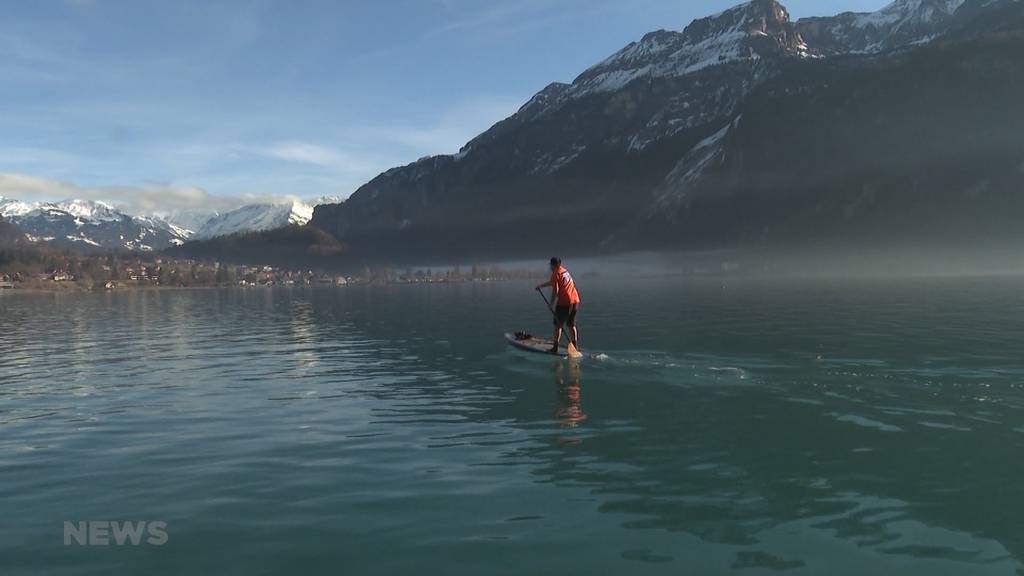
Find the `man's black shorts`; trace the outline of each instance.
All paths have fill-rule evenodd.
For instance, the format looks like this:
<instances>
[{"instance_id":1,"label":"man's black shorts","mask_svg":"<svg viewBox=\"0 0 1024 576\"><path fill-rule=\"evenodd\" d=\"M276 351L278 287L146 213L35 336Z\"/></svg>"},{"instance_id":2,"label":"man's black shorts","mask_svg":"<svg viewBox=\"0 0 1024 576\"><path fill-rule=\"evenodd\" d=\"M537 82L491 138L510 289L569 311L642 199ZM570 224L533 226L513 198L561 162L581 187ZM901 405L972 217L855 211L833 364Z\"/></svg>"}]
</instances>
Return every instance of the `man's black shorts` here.
<instances>
[{"instance_id":1,"label":"man's black shorts","mask_svg":"<svg viewBox=\"0 0 1024 576\"><path fill-rule=\"evenodd\" d=\"M577 304L573 304L569 305L558 305L555 309L555 326L567 325L571 327L575 326L575 322L578 306Z\"/></svg>"}]
</instances>

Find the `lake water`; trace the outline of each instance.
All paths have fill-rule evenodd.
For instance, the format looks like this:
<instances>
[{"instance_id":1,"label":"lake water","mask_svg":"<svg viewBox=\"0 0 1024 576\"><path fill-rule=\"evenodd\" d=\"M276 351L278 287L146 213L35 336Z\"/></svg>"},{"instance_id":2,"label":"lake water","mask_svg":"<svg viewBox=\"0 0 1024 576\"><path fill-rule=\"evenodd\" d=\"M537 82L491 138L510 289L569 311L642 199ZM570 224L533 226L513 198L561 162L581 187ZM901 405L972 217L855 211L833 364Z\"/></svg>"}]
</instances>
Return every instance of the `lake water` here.
<instances>
[{"instance_id":1,"label":"lake water","mask_svg":"<svg viewBox=\"0 0 1024 576\"><path fill-rule=\"evenodd\" d=\"M580 279L582 347L608 355L575 364L511 350L501 338L505 330L549 331L544 304L530 286L519 283L263 290L122 292L90 294L0 293L0 574L27 574L727 574L1017 574L1024 554L1024 279L797 281L649 280L628 284L599 277ZM165 521L168 540L162 545L64 545L64 521Z\"/></svg>"}]
</instances>

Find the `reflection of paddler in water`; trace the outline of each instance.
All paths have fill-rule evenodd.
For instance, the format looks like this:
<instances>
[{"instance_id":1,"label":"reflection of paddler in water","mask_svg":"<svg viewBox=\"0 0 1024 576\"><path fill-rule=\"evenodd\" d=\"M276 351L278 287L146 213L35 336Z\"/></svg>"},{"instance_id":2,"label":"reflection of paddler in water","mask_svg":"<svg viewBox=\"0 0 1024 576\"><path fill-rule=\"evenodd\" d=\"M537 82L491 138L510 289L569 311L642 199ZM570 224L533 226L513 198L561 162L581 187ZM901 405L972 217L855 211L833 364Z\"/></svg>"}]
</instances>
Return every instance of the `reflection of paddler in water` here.
<instances>
[{"instance_id":1,"label":"reflection of paddler in water","mask_svg":"<svg viewBox=\"0 0 1024 576\"><path fill-rule=\"evenodd\" d=\"M557 362L556 367L556 382L558 386L559 404L555 416L560 422L563 428L573 428L588 418L581 406L580 379L580 367L578 362L568 361L570 362Z\"/></svg>"}]
</instances>

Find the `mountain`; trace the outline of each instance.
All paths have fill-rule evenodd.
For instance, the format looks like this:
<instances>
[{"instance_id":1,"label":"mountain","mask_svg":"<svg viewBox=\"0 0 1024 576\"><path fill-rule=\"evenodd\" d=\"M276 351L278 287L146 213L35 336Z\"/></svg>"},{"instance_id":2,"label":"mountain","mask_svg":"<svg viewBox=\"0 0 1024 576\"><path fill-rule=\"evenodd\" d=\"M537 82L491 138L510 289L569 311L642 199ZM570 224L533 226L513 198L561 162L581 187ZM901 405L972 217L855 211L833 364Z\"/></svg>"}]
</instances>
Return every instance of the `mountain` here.
<instances>
[{"instance_id":1,"label":"mountain","mask_svg":"<svg viewBox=\"0 0 1024 576\"><path fill-rule=\"evenodd\" d=\"M15 225L0 217L0 246L7 246L25 241L25 236L23 231Z\"/></svg>"},{"instance_id":2,"label":"mountain","mask_svg":"<svg viewBox=\"0 0 1024 576\"><path fill-rule=\"evenodd\" d=\"M186 231L186 236L190 237L206 223L220 214L217 210L202 208L196 208L192 209L178 209L166 211L157 211L151 214L151 216L172 224Z\"/></svg>"},{"instance_id":3,"label":"mountain","mask_svg":"<svg viewBox=\"0 0 1024 576\"><path fill-rule=\"evenodd\" d=\"M293 225L257 232L241 232L204 240L196 240L168 248L165 253L172 257L182 257L221 261L246 261L252 263L284 265L292 269L319 266L326 261L336 259L345 253L346 248L331 235L314 227Z\"/></svg>"},{"instance_id":4,"label":"mountain","mask_svg":"<svg viewBox=\"0 0 1024 576\"><path fill-rule=\"evenodd\" d=\"M118 249L147 251L164 249L170 246L179 245L190 239L206 239L229 234L264 230L308 223L314 207L301 202L270 204L251 204L223 213L211 210L182 210L150 215L130 215L107 203L77 199L54 202L26 202L0 197L0 216L19 226L30 242L87 250Z\"/></svg>"},{"instance_id":5,"label":"mountain","mask_svg":"<svg viewBox=\"0 0 1024 576\"><path fill-rule=\"evenodd\" d=\"M552 244L552 231L574 237L579 244L597 244L642 206L637 190L652 188L674 164L681 149L689 149L722 128L754 85L772 72L773 63L786 58L801 58L806 52L784 8L775 1L756 0L690 24L683 32L653 32L581 74L571 85L552 84L512 115L466 145L457 155L432 157L382 174L355 192L344 204L316 207L312 223L351 245L353 252L418 258L434 254L463 254L479 251L480 256L512 255Z\"/></svg>"},{"instance_id":6,"label":"mountain","mask_svg":"<svg viewBox=\"0 0 1024 576\"><path fill-rule=\"evenodd\" d=\"M137 217L130 216L103 202L80 200L67 200L60 202L24 202L0 197L0 216L19 227L30 242L87 250L114 249L140 250L145 251L161 249L184 242L188 235L186 231L157 218Z\"/></svg>"},{"instance_id":7,"label":"mountain","mask_svg":"<svg viewBox=\"0 0 1024 576\"><path fill-rule=\"evenodd\" d=\"M618 91L639 78L680 77L697 72L709 67L733 62L778 56L802 56L807 54L808 48L789 21L789 14L781 4L771 1L757 0L693 22L680 33L662 30L648 34L639 42L632 43L607 59L585 71L571 85L563 86L554 102L548 102L544 108L549 110L566 102L597 93Z\"/></svg>"},{"instance_id":8,"label":"mountain","mask_svg":"<svg viewBox=\"0 0 1024 576\"><path fill-rule=\"evenodd\" d=\"M313 212L313 206L297 201L288 203L274 204L251 204L220 214L216 214L203 223L195 230L193 239L207 239L241 232L260 231L273 229L293 225L305 225L310 219Z\"/></svg>"},{"instance_id":9,"label":"mountain","mask_svg":"<svg viewBox=\"0 0 1024 576\"><path fill-rule=\"evenodd\" d=\"M316 206L310 225L330 233L344 246L347 258L417 261L444 258L500 258L552 252L595 252L654 247L679 248L815 241L826 238L869 239L949 231L968 239L1009 229L984 223L1024 217L1014 192L1024 181L1019 132L1020 71L1024 17L1018 0L899 0L876 12L791 21L785 7L773 0L754 0L694 22L681 31L654 31L580 74L571 84L551 83L511 116L470 141L455 155L430 157L377 175L343 203Z\"/></svg>"},{"instance_id":10,"label":"mountain","mask_svg":"<svg viewBox=\"0 0 1024 576\"><path fill-rule=\"evenodd\" d=\"M808 44L812 45L816 54L826 56L841 54L874 53L927 42L946 33L954 23L956 13L966 0L899 0L874 13L857 13L849 12L831 17L819 17L802 19L797 24L798 31Z\"/></svg>"},{"instance_id":11,"label":"mountain","mask_svg":"<svg viewBox=\"0 0 1024 576\"><path fill-rule=\"evenodd\" d=\"M820 62L795 62L751 94L736 121L701 151L703 166L692 175L691 164L682 164L652 195L654 202L614 237L619 246L685 246L703 248L745 245L801 246L813 241L830 245L918 245L986 248L1024 239L1018 223L1024 215L1024 120L1018 110L1024 94L1024 3L1005 3L994 23L1018 22L1015 34L978 34L975 20L949 32L949 38L903 54Z\"/></svg>"}]
</instances>

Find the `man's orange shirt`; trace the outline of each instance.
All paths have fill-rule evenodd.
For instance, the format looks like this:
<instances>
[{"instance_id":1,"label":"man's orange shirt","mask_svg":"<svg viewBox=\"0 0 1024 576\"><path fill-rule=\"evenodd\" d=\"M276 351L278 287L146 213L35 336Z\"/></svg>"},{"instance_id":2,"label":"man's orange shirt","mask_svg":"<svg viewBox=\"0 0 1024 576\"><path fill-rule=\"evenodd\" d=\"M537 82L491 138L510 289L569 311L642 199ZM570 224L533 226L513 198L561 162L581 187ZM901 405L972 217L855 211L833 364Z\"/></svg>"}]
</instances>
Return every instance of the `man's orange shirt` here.
<instances>
[{"instance_id":1,"label":"man's orange shirt","mask_svg":"<svg viewBox=\"0 0 1024 576\"><path fill-rule=\"evenodd\" d=\"M557 301L558 305L564 305L580 304L580 299L572 277L566 268L560 267L557 271L553 272L550 280L553 286L557 286L558 290L557 297Z\"/></svg>"}]
</instances>

